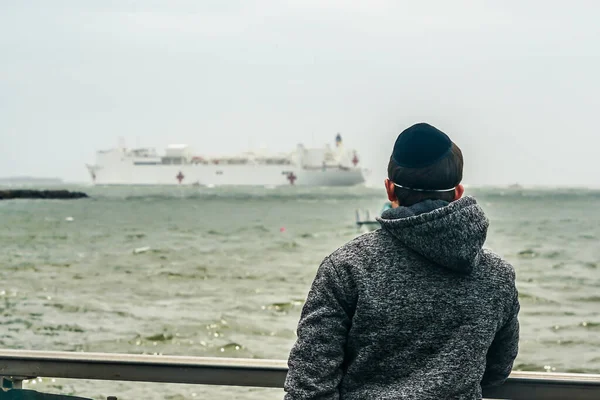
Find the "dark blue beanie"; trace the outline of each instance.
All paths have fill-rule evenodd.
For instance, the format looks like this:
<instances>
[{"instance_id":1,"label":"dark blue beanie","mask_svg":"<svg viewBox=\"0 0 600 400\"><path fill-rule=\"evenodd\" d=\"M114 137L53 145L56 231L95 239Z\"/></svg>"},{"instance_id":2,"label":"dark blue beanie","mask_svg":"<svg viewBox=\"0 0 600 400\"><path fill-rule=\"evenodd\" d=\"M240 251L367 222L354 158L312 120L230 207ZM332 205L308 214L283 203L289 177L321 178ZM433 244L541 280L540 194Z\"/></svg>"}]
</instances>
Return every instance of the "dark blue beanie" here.
<instances>
[{"instance_id":1,"label":"dark blue beanie","mask_svg":"<svg viewBox=\"0 0 600 400\"><path fill-rule=\"evenodd\" d=\"M452 142L446 134L431 125L424 123L418 123L404 130L398 137L395 143L392 154L392 159L398 166L408 168L422 168L433 164L443 159L450 153L452 146Z\"/></svg>"}]
</instances>

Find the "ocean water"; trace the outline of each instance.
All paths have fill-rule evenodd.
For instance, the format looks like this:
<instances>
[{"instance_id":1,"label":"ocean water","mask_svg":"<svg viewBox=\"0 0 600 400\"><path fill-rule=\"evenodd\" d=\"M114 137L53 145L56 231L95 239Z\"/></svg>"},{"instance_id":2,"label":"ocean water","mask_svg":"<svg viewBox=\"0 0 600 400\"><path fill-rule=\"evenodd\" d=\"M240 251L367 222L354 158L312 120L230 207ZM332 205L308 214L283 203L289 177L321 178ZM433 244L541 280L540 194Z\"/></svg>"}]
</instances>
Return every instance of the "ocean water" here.
<instances>
[{"instance_id":1,"label":"ocean water","mask_svg":"<svg viewBox=\"0 0 600 400\"><path fill-rule=\"evenodd\" d=\"M1 348L68 351L132 353L286 359L295 338L295 330L302 304L320 261L329 253L361 233L355 225L355 209L369 210L375 216L385 200L383 191L368 188L306 189L295 187L264 189L178 187L114 188L71 187L91 194L91 199L71 201L0 201L0 344ZM521 303L521 350L514 368L520 370L600 373L600 191L580 190L468 189L467 194L475 196L492 222L486 245L512 262L516 270ZM196 398L281 399L282 390L185 385L43 379L26 387L51 392L70 393L100 399L112 394L124 399L181 399Z\"/></svg>"}]
</instances>

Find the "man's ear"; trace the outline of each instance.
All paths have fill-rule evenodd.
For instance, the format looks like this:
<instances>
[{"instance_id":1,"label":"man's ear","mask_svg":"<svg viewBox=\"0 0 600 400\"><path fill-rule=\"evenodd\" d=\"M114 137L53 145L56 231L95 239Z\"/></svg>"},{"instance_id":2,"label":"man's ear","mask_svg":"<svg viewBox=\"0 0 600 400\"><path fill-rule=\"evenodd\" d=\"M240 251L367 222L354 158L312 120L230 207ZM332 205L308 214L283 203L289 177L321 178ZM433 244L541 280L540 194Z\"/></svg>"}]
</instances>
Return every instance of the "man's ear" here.
<instances>
[{"instance_id":1,"label":"man's ear","mask_svg":"<svg viewBox=\"0 0 600 400\"><path fill-rule=\"evenodd\" d=\"M386 179L385 182L384 182L388 198L389 201L393 203L397 202L397 198L395 192L395 186L393 182L389 179Z\"/></svg>"},{"instance_id":2,"label":"man's ear","mask_svg":"<svg viewBox=\"0 0 600 400\"><path fill-rule=\"evenodd\" d=\"M463 185L461 184L460 184L456 186L454 194L454 199L455 201L463 197L464 191L465 190Z\"/></svg>"}]
</instances>

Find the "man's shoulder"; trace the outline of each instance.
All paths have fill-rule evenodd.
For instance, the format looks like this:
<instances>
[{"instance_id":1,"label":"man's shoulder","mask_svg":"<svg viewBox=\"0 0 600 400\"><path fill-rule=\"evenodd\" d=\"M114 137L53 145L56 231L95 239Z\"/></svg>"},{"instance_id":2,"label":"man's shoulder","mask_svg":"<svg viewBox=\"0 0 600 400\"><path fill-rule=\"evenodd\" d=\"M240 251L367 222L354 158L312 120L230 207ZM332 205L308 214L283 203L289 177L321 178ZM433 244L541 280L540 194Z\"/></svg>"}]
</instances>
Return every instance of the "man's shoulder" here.
<instances>
[{"instance_id":1,"label":"man's shoulder","mask_svg":"<svg viewBox=\"0 0 600 400\"><path fill-rule=\"evenodd\" d=\"M483 249L481 254L482 256L481 260L483 265L486 267L487 273L497 279L505 282L514 284L516 277L515 269L510 263L500 256L492 251L487 249Z\"/></svg>"},{"instance_id":2,"label":"man's shoulder","mask_svg":"<svg viewBox=\"0 0 600 400\"><path fill-rule=\"evenodd\" d=\"M364 262L381 256L384 251L389 249L394 244L393 239L385 230L379 229L374 231L363 234L346 243L332 253L328 257L333 264L346 264L350 263L354 264L358 261Z\"/></svg>"}]
</instances>

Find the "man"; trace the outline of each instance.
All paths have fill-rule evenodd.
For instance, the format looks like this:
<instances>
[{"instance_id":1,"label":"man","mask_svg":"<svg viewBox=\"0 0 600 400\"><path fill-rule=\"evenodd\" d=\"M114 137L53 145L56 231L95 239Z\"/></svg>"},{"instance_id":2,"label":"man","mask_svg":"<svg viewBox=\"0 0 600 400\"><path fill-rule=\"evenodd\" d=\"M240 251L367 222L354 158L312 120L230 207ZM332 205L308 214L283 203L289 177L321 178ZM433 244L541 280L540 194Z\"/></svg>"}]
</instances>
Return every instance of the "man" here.
<instances>
[{"instance_id":1,"label":"man","mask_svg":"<svg viewBox=\"0 0 600 400\"><path fill-rule=\"evenodd\" d=\"M472 197L463 197L462 175L463 161L461 150L444 133L427 124L417 124L403 131L396 140L389 163L385 185L389 200L396 207L386 210L378 219L382 229L358 237L325 258L318 270L304 307L298 327L298 339L289 356L289 372L285 384L286 400L331 399L482 399L482 387L499 385L508 377L518 350L518 318L519 306L513 267L498 256L482 248L486 238L488 219Z\"/></svg>"}]
</instances>

